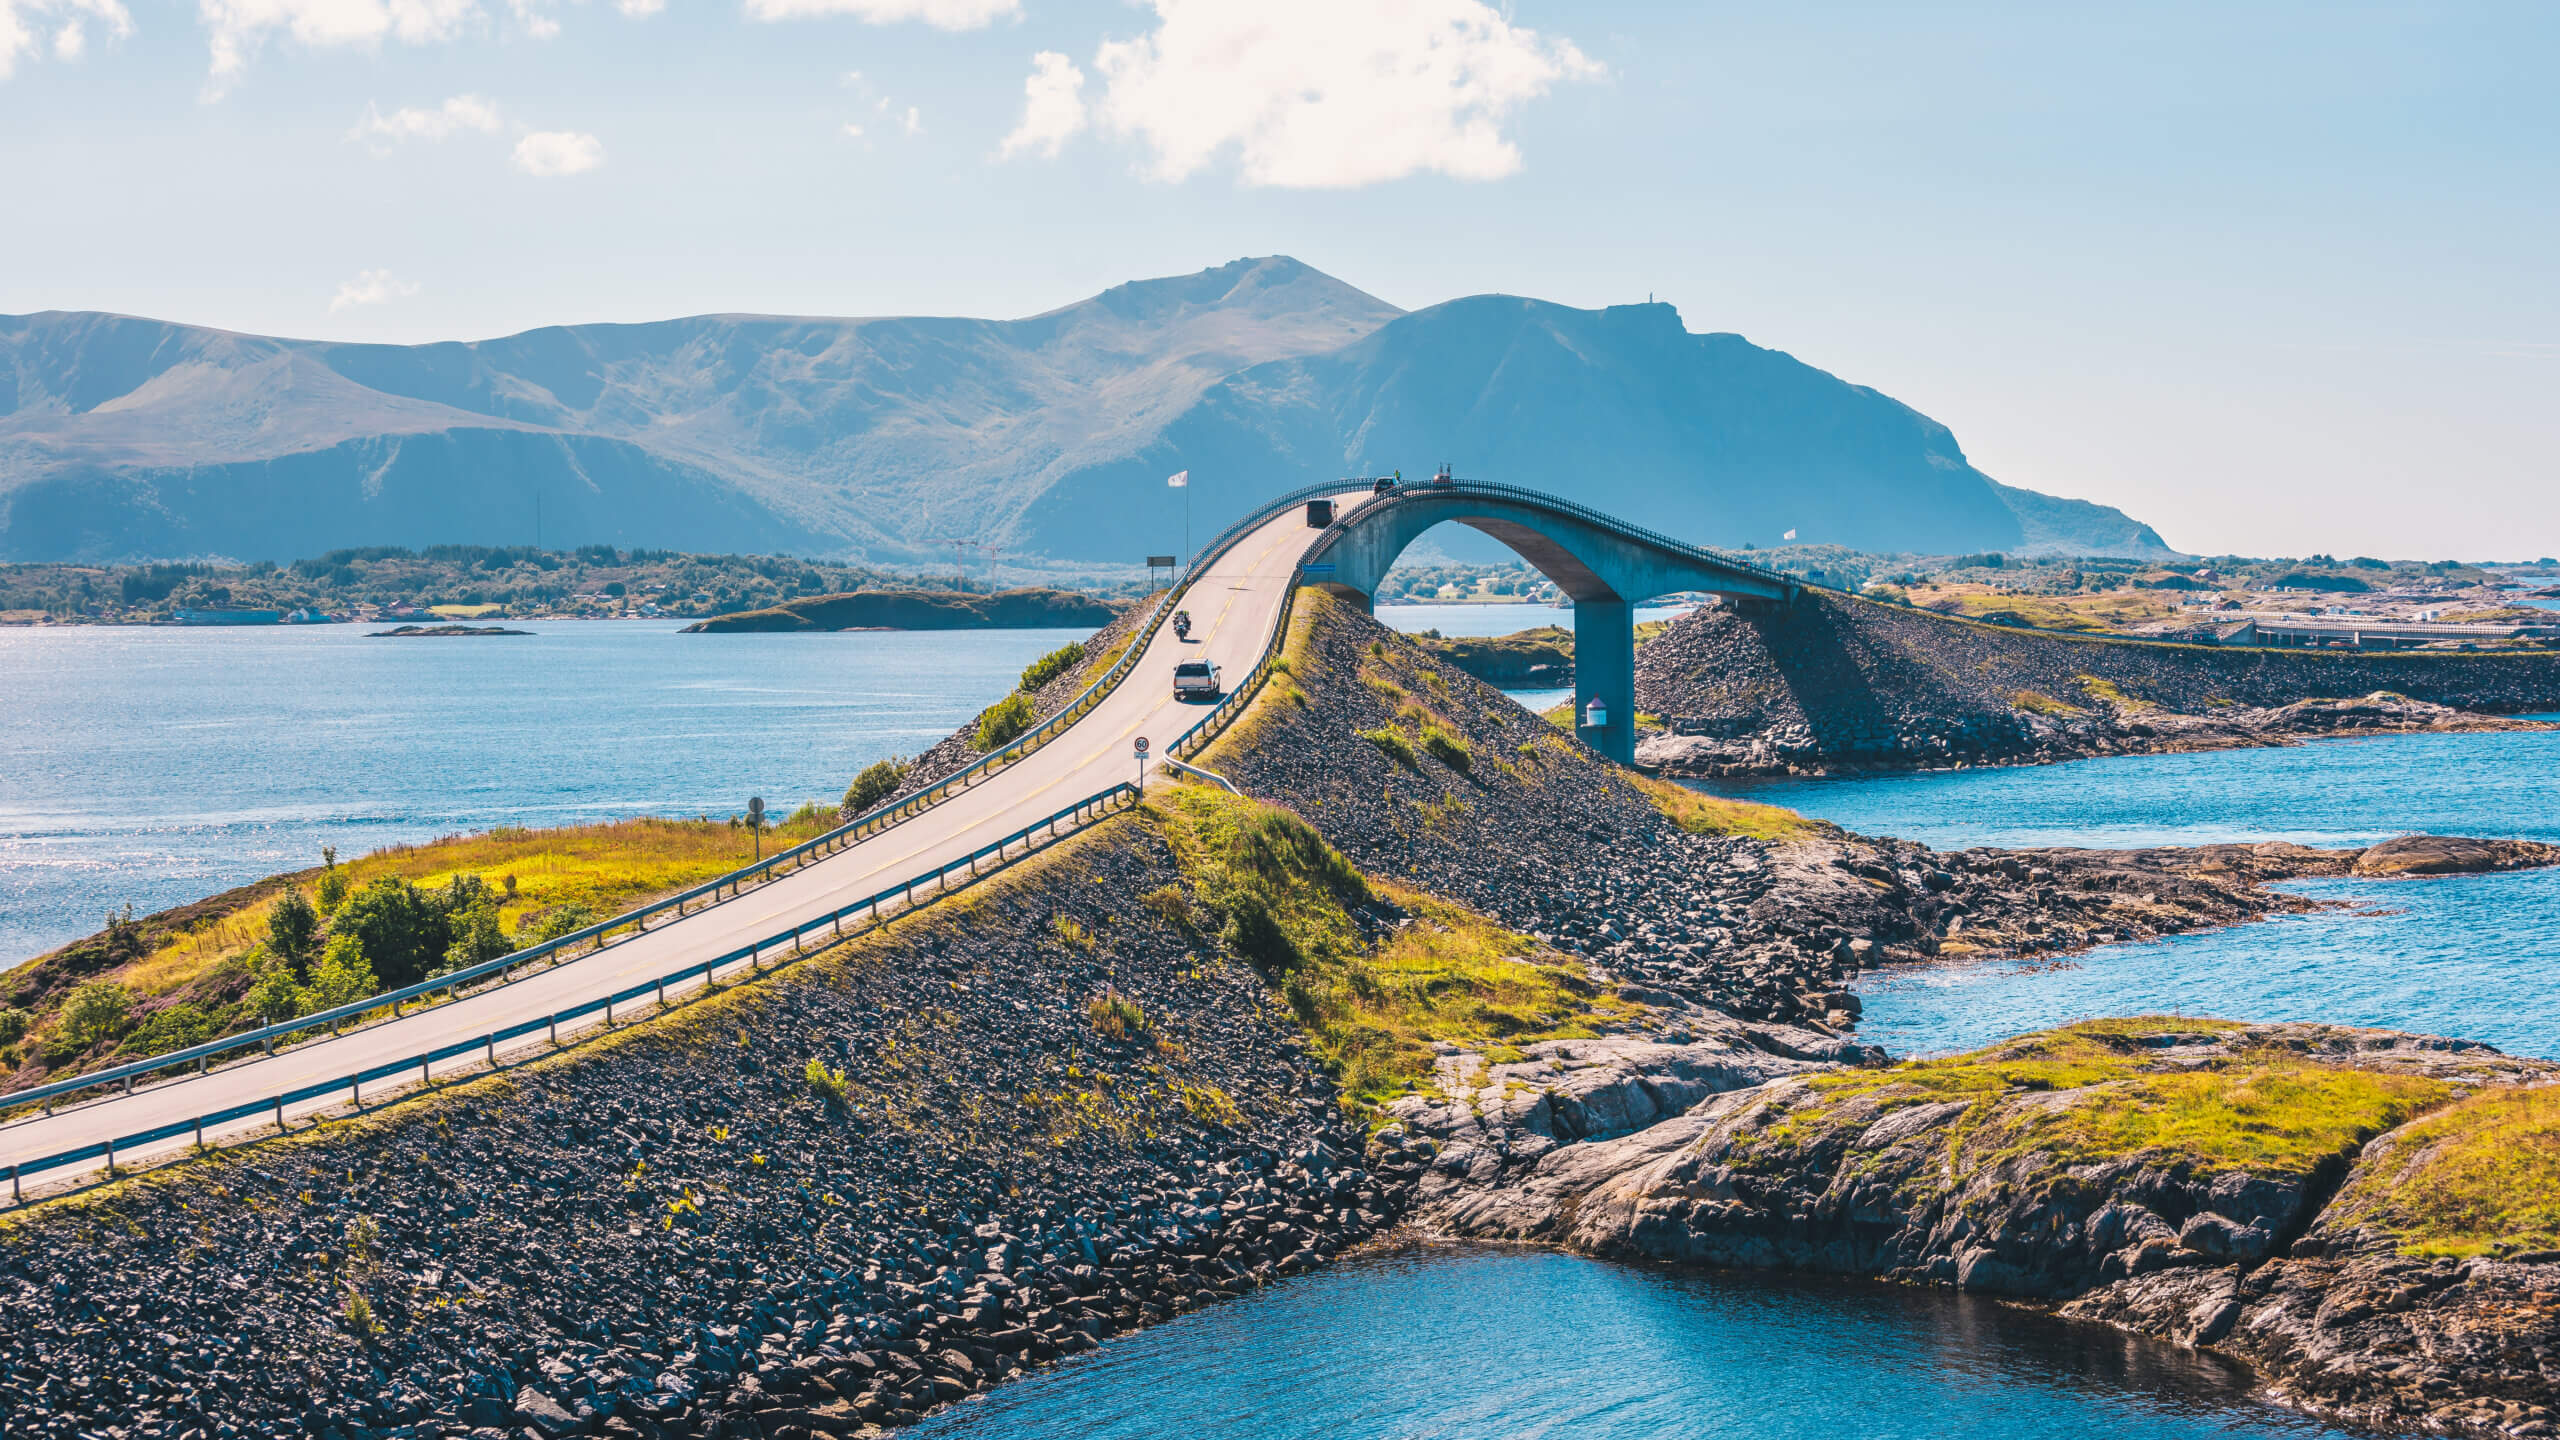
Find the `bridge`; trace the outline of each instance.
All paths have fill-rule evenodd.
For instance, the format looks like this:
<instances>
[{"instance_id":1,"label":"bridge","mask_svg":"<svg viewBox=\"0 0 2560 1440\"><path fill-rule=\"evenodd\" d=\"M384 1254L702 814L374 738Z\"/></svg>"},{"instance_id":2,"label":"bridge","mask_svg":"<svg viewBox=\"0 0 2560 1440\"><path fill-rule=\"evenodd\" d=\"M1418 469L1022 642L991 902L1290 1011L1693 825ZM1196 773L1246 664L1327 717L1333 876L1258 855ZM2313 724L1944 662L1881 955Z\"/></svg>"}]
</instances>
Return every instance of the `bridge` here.
<instances>
[{"instance_id":1,"label":"bridge","mask_svg":"<svg viewBox=\"0 0 2560 1440\"><path fill-rule=\"evenodd\" d=\"M1442 523L1460 523L1502 541L1573 599L1576 730L1594 750L1622 764L1632 763L1634 747L1633 611L1644 600L1676 591L1702 591L1749 603L1793 603L1802 587L1795 579L1633 525L1541 491L1451 478L1378 490L1337 518L1306 555L1305 579L1367 607L1396 558L1420 535ZM1597 701L1602 724L1590 724Z\"/></svg>"},{"instance_id":2,"label":"bridge","mask_svg":"<svg viewBox=\"0 0 2560 1440\"><path fill-rule=\"evenodd\" d=\"M13 1203L37 1188L280 1129L340 1107L501 1067L598 1026L609 1027L896 917L1124 809L1137 798L1142 738L1160 762L1193 754L1251 699L1284 641L1293 594L1305 582L1367 602L1390 564L1423 530L1452 519L1502 539L1576 600L1578 720L1599 700L1606 722L1581 731L1597 751L1625 762L1633 753L1632 606L1673 590L1704 590L1757 602L1791 601L1796 582L1532 490L1470 482L1435 482L1375 491L1360 481L1320 486L1279 497L1213 539L1142 624L1122 658L1062 712L966 769L756 865L523 951L327 1012L2 1097L16 1117L0 1124L0 1168ZM1208 710L1172 699L1173 666L1194 657L1216 661L1232 680L1230 696ZM1188 642L1162 623L1178 604L1194 617ZM1310 500L1330 512L1328 524L1311 525Z\"/></svg>"}]
</instances>

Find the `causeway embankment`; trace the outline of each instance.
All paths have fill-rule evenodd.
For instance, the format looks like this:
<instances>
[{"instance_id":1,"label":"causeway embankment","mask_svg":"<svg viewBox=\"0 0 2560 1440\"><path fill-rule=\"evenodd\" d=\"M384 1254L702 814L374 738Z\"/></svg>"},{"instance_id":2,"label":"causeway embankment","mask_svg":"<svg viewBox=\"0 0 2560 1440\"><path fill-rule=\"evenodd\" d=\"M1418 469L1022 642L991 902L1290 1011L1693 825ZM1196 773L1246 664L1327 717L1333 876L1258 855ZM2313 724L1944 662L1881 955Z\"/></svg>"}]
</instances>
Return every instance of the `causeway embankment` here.
<instances>
[{"instance_id":1,"label":"causeway embankment","mask_svg":"<svg viewBox=\"0 0 2560 1440\"><path fill-rule=\"evenodd\" d=\"M2306 904L2263 883L2311 873L2428 873L2549 863L2544 846L2417 839L2364 850L1932 851L1693 792L1606 764L1559 730L1344 605L1304 595L1271 685L1199 762L1244 793L1155 780L1148 802L934 906L751 982L549 1057L296 1133L119 1180L0 1217L0 1402L31 1434L445 1436L471 1432L802 1439L891 1427L1097 1342L1310 1267L1399 1223L1654 1260L1825 1269L1982 1290L2249 1358L2299 1401L2398 1429L2546 1424L2518 1386L2559 1366L2538 1218L2560 1175L2505 1176L2517 1204L2451 1228L2382 1177L2464 1164L2481 1125L2529 1154L2560 1126L2538 1103L2547 1068L2463 1043L2330 1028L2140 1021L2017 1040L1980 1056L1898 1065L1858 1039L1850 976L1881 965L2042 954L2258 917ZM2491 1334L2494 1346L2414 1353L2428 1335Z\"/></svg>"}]
</instances>

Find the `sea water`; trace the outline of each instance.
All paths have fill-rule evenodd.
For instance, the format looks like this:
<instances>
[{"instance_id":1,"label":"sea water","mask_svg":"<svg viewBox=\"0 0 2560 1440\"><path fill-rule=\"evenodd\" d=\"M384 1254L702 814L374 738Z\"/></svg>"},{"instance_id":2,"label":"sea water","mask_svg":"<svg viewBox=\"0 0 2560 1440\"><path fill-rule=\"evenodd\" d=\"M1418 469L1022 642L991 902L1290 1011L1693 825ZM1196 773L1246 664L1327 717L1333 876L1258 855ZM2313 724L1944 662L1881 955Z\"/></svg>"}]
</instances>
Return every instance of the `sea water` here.
<instances>
[{"instance_id":1,"label":"sea water","mask_svg":"<svg viewBox=\"0 0 2560 1440\"><path fill-rule=\"evenodd\" d=\"M834 803L864 764L931 745L1007 691L1030 660L1084 634L1061 630L682 635L675 621L507 621L532 635L479 638L371 638L368 626L0 628L0 967L96 930L105 911L129 904L142 915L274 873L318 864L324 843L348 857L380 846L501 825L555 825L641 815L739 815L754 795L778 815L807 800Z\"/></svg>"}]
</instances>

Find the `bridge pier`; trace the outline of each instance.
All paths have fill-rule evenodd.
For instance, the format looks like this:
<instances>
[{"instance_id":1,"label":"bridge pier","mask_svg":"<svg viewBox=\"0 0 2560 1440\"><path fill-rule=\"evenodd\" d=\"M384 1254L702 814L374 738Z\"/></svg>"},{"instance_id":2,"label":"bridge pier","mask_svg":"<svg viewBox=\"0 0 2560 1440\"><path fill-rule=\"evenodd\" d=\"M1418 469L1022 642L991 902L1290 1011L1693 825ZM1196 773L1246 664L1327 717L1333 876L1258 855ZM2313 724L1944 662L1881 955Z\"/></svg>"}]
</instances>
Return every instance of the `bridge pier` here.
<instances>
[{"instance_id":1,"label":"bridge pier","mask_svg":"<svg viewBox=\"0 0 2560 1440\"><path fill-rule=\"evenodd\" d=\"M1633 763L1634 737L1633 656L1633 604L1623 599L1595 600L1577 599L1574 608L1575 683L1574 716L1575 732L1598 753L1621 764ZM1586 723L1594 700L1603 705L1606 724L1595 727Z\"/></svg>"}]
</instances>

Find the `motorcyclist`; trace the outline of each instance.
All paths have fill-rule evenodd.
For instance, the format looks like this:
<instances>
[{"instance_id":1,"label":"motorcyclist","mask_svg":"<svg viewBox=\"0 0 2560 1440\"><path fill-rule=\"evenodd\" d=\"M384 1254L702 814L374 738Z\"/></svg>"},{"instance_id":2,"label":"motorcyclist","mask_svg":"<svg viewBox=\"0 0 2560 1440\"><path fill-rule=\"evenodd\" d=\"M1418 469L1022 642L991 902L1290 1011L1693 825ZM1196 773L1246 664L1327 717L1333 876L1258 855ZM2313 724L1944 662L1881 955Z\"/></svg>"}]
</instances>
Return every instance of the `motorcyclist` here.
<instances>
[{"instance_id":1,"label":"motorcyclist","mask_svg":"<svg viewBox=\"0 0 2560 1440\"><path fill-rule=\"evenodd\" d=\"M1178 610L1171 619L1178 640L1186 641L1190 638L1191 616L1187 610Z\"/></svg>"}]
</instances>

